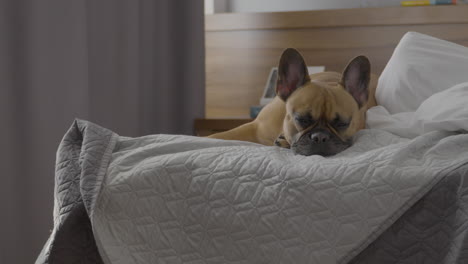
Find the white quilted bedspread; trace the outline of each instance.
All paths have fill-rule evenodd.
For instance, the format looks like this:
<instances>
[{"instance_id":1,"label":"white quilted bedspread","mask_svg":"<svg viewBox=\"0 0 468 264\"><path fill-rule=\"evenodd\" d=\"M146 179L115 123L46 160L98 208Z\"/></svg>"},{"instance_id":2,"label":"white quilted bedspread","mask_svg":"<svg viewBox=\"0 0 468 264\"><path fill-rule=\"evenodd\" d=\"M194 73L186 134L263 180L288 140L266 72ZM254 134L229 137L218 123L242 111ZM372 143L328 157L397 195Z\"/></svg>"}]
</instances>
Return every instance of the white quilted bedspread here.
<instances>
[{"instance_id":1,"label":"white quilted bedspread","mask_svg":"<svg viewBox=\"0 0 468 264\"><path fill-rule=\"evenodd\" d=\"M91 215L93 229L100 253L106 263L346 263L369 244L445 175L468 160L468 134L433 132L410 140L400 138L386 132L366 129L357 134L355 144L344 152L332 157L294 155L290 150L243 142L218 140L185 136L156 135L136 139L120 137L110 163L97 201Z\"/></svg>"}]
</instances>

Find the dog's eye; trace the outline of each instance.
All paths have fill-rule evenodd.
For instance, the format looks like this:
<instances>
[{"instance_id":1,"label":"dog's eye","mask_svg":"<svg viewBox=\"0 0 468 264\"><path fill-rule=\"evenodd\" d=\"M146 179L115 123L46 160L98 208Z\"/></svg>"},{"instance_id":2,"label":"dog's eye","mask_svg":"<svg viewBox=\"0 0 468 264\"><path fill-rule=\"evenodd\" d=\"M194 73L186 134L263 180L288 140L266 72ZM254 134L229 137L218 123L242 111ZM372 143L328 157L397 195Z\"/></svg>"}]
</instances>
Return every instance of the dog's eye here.
<instances>
[{"instance_id":1,"label":"dog's eye","mask_svg":"<svg viewBox=\"0 0 468 264\"><path fill-rule=\"evenodd\" d=\"M311 118L300 117L296 117L295 119L298 124L302 127L304 127L304 128L309 126L312 125L313 121Z\"/></svg>"},{"instance_id":2,"label":"dog's eye","mask_svg":"<svg viewBox=\"0 0 468 264\"><path fill-rule=\"evenodd\" d=\"M350 123L349 122L345 122L339 121L341 122L336 123L335 127L339 129L344 129L348 127Z\"/></svg>"},{"instance_id":3,"label":"dog's eye","mask_svg":"<svg viewBox=\"0 0 468 264\"><path fill-rule=\"evenodd\" d=\"M298 123L303 123L307 121L303 118L295 118Z\"/></svg>"},{"instance_id":4,"label":"dog's eye","mask_svg":"<svg viewBox=\"0 0 468 264\"><path fill-rule=\"evenodd\" d=\"M331 124L335 129L339 130L343 130L348 128L351 122L351 118L347 119L345 119L341 117L337 114L336 118L331 122Z\"/></svg>"}]
</instances>

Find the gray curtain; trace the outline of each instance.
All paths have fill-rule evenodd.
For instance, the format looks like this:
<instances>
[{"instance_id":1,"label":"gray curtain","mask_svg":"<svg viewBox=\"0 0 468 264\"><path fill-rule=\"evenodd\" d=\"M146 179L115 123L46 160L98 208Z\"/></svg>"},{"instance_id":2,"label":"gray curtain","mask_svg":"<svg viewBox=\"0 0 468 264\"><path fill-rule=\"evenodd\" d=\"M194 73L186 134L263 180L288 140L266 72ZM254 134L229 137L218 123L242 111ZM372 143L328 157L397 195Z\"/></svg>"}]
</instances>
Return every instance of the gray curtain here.
<instances>
[{"instance_id":1,"label":"gray curtain","mask_svg":"<svg viewBox=\"0 0 468 264\"><path fill-rule=\"evenodd\" d=\"M0 199L0 263L33 263L46 240L52 227L53 194L55 151L63 135L75 118L87 119L127 137L158 133L193 134L193 119L204 116L204 30L203 1L147 0L0 0Z\"/></svg>"}]
</instances>

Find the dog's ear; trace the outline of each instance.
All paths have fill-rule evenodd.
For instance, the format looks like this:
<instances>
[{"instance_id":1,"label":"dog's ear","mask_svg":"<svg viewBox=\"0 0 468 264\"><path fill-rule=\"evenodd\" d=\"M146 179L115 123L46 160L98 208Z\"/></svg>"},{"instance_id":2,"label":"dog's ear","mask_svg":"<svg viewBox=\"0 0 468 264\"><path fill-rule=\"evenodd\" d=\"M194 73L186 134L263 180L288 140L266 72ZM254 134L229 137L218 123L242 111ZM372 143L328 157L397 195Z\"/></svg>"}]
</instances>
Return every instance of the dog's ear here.
<instances>
[{"instance_id":1,"label":"dog's ear","mask_svg":"<svg viewBox=\"0 0 468 264\"><path fill-rule=\"evenodd\" d=\"M360 107L367 103L369 93L368 88L370 80L370 63L367 57L363 56L358 56L349 62L343 73L341 83L344 88L351 94Z\"/></svg>"},{"instance_id":2,"label":"dog's ear","mask_svg":"<svg viewBox=\"0 0 468 264\"><path fill-rule=\"evenodd\" d=\"M289 96L298 88L310 80L308 72L307 67L302 56L297 50L292 48L288 48L282 53L279 64L278 69L278 77L276 89L276 93L282 100L286 101Z\"/></svg>"}]
</instances>

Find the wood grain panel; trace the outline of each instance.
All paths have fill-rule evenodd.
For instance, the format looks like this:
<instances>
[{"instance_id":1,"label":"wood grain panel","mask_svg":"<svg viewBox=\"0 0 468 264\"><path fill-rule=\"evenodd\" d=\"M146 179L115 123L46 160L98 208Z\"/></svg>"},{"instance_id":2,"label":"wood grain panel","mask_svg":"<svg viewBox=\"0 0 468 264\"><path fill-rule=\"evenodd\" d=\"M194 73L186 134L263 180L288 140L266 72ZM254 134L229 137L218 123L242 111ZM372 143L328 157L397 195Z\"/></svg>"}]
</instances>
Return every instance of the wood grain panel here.
<instances>
[{"instance_id":1,"label":"wood grain panel","mask_svg":"<svg viewBox=\"0 0 468 264\"><path fill-rule=\"evenodd\" d=\"M313 28L305 29L262 30L253 30L214 32L207 33L206 38L206 48L228 48L232 47L248 49L257 48L276 48L286 46L294 46L298 48L328 48L332 49L374 47L375 46L394 45L401 37L405 33L409 31L417 31L422 33L431 34L437 37L450 40L461 40L466 39L466 34L459 34L466 30L467 24L447 24L445 25L420 25L398 26L360 27Z\"/></svg>"},{"instance_id":2,"label":"wood grain panel","mask_svg":"<svg viewBox=\"0 0 468 264\"><path fill-rule=\"evenodd\" d=\"M344 27L367 26L400 25L431 24L468 23L468 5L459 5L455 6L437 6L405 7L367 8L332 10L309 11L287 12L263 13L235 13L210 15L206 17L205 22L206 31L221 31L238 30L261 29L281 29L322 27Z\"/></svg>"},{"instance_id":3,"label":"wood grain panel","mask_svg":"<svg viewBox=\"0 0 468 264\"><path fill-rule=\"evenodd\" d=\"M289 19L284 21L285 25L275 21L277 30L269 28L262 24L250 24L246 26L245 21L241 21L244 15L239 14L237 23L242 30L231 30L235 26L223 28L218 25L218 29L214 30L213 21L220 21L207 18L206 45L206 118L248 117L250 106L258 104L265 85L270 68L276 66L282 51L288 47L294 47L300 50L309 66L324 65L328 71L336 71L341 72L349 60L358 55L367 55L371 61L373 73L380 74L384 68L400 38L408 31L414 31L427 34L463 45L468 45L468 15L460 17L458 9L453 7L447 8L432 7L419 9L420 20L413 18L413 25L402 24L394 10L400 10L404 15L408 8L380 8L377 13L385 13L387 9L393 12L393 18L384 17L380 26L375 14L369 14L373 9L330 11L320 11L250 14L248 16L274 17L283 16ZM358 14L369 17L369 25L359 22L359 26L350 26L352 23L345 19L342 26L337 22L331 26L302 21L303 26L297 26L297 15L305 17L306 13L310 17L327 15L333 18L339 15L354 16ZM446 12L450 10L454 11L452 17ZM468 11L467 7L463 5L462 10ZM231 14L230 19L238 14ZM295 22L288 23L292 18Z\"/></svg>"}]
</instances>

